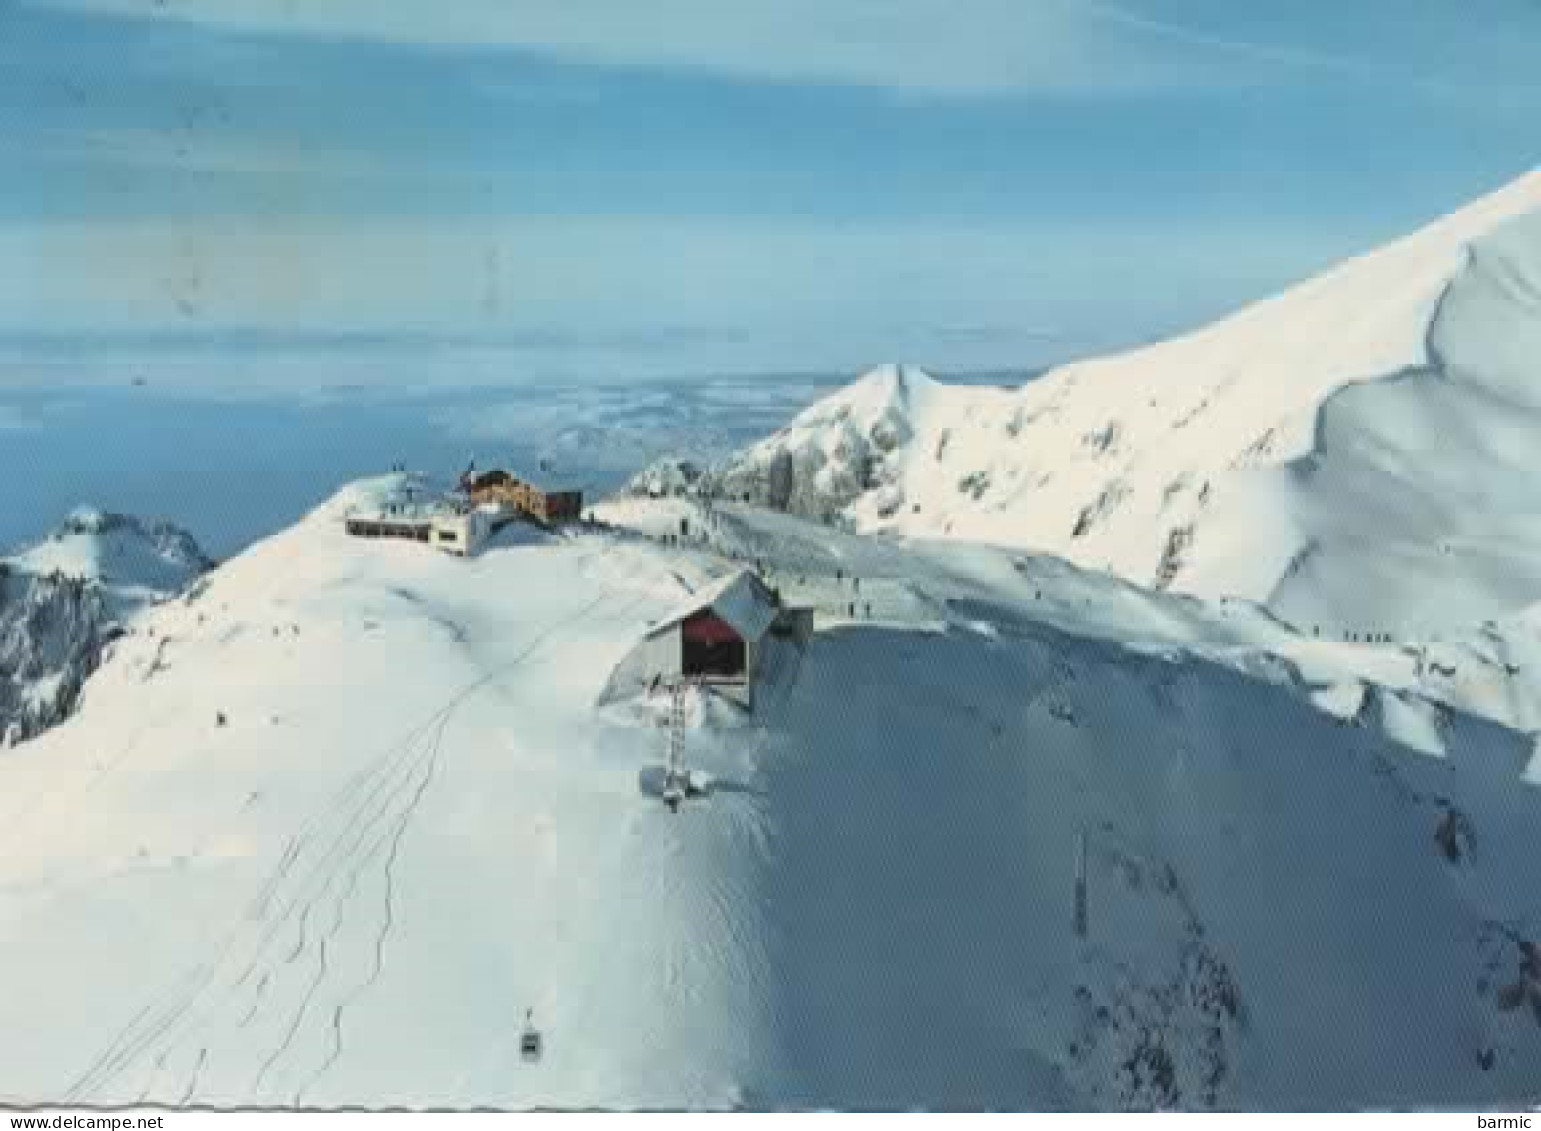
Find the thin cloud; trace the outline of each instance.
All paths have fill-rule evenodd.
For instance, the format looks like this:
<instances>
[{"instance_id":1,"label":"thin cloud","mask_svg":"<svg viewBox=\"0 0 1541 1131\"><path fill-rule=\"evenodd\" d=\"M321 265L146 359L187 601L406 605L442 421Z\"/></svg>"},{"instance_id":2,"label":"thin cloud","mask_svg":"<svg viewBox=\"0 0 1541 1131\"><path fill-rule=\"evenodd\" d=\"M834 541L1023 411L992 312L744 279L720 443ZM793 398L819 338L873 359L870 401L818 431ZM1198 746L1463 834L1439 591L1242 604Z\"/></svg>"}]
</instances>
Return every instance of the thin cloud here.
<instances>
[{"instance_id":1,"label":"thin cloud","mask_svg":"<svg viewBox=\"0 0 1541 1131\"><path fill-rule=\"evenodd\" d=\"M1468 72L1434 71L1402 58L1267 42L1226 29L1179 22L1118 0L784 0L752 4L697 0L457 0L449 5L329 0L23 0L35 8L83 11L114 17L194 23L222 30L443 47L507 46L577 63L691 68L761 80L854 85L933 94L983 95L1019 92L1102 94L1264 81L1301 71L1357 82L1377 82L1466 104L1533 103L1540 89L1523 70L1508 78L1474 66Z\"/></svg>"},{"instance_id":2,"label":"thin cloud","mask_svg":"<svg viewBox=\"0 0 1541 1131\"><path fill-rule=\"evenodd\" d=\"M1531 82L1513 85L1485 76L1475 82L1469 77L1437 74L1399 60L1281 45L1224 34L1198 27L1148 16L1130 7L1105 0L1067 0L1085 12L1113 26L1181 46L1285 70L1300 70L1326 73L1349 80L1389 84L1458 102L1492 104L1496 99L1532 107L1541 95L1541 85ZM1541 35L1541 19L1536 20L1536 32Z\"/></svg>"},{"instance_id":3,"label":"thin cloud","mask_svg":"<svg viewBox=\"0 0 1541 1131\"><path fill-rule=\"evenodd\" d=\"M1153 50L1077 3L1060 0L971 0L783 0L762 4L726 4L710 0L538 0L466 0L440 5L323 0L281 5L269 0L28 0L34 5L121 17L190 22L226 30L441 46L509 46L579 63L682 67L775 81L828 83L961 94L1028 90L1098 92L1181 84L1192 80L1196 61Z\"/></svg>"}]
</instances>

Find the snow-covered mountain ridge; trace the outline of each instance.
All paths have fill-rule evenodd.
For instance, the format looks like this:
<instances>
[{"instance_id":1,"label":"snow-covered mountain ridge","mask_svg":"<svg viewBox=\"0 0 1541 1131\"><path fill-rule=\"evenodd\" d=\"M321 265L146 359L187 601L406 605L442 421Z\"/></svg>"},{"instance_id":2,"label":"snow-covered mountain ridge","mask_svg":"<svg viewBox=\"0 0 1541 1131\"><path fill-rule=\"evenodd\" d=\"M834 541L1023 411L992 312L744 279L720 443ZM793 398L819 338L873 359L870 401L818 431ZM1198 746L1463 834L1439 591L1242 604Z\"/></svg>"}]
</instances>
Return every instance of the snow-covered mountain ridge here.
<instances>
[{"instance_id":1,"label":"snow-covered mountain ridge","mask_svg":"<svg viewBox=\"0 0 1541 1131\"><path fill-rule=\"evenodd\" d=\"M1541 883L1541 772L1529 736L1437 703L1395 649L1301 638L1259 609L1144 591L1056 559L958 543L868 539L750 507L636 499L598 508L608 527L557 536L512 527L469 562L405 542L347 538L338 518L402 487L387 479L352 485L316 514L227 562L182 598L149 608L90 681L78 715L0 758L0 1100L469 1107L1307 1107L1507 1104L1530 1094L1541 1049ZM638 788L639 772L659 761L663 736L641 716L596 704L610 671L650 626L703 581L758 558L774 585L820 609L815 637L769 654L754 716L694 700L687 758L720 788L676 817ZM1076 844L1085 834L1090 897L1086 937L1072 930ZM526 1009L544 1034L539 1060L520 1055ZM661 544L684 517L695 534L686 546Z\"/></svg>"},{"instance_id":2,"label":"snow-covered mountain ridge","mask_svg":"<svg viewBox=\"0 0 1541 1131\"><path fill-rule=\"evenodd\" d=\"M140 610L181 591L213 565L188 533L166 522L150 523L85 507L76 510L42 541L0 560L0 735L7 746L19 742L62 720L73 708L80 689L110 645Z\"/></svg>"},{"instance_id":3,"label":"snow-covered mountain ridge","mask_svg":"<svg viewBox=\"0 0 1541 1131\"><path fill-rule=\"evenodd\" d=\"M1541 549L1533 499L1540 487L1529 460L1541 422L1541 177L1539 171L1420 231L1196 333L1134 352L1061 367L1015 391L944 386L911 367L885 366L811 408L707 477L712 489L871 532L943 536L1042 550L1149 585L1261 601L1298 623L1335 631L1447 627L1511 613L1541 596L1529 564Z\"/></svg>"},{"instance_id":4,"label":"snow-covered mountain ridge","mask_svg":"<svg viewBox=\"0 0 1541 1131\"><path fill-rule=\"evenodd\" d=\"M350 484L311 515L213 570L179 532L85 511L9 567L46 608L11 631L32 653L99 660L72 716L0 757L0 1103L471 1107L1290 1108L1508 1107L1541 1096L1541 630L1533 509L1541 180L1534 175L1440 224L1187 339L1058 371L1021 390L947 388L914 369L884 367L718 469L659 464L588 524L560 533L513 525L465 561L411 542L348 537L341 519L429 489L400 475ZM662 757L664 703L609 697L615 667L705 584L747 564L815 619L811 639L767 642L752 714L693 692L686 759L713 787L674 815L640 786ZM1085 845L1086 930L1078 929L1073 880ZM541 1029L540 1056L521 1052L526 1015ZM109 623L129 627L110 649L91 644Z\"/></svg>"}]
</instances>

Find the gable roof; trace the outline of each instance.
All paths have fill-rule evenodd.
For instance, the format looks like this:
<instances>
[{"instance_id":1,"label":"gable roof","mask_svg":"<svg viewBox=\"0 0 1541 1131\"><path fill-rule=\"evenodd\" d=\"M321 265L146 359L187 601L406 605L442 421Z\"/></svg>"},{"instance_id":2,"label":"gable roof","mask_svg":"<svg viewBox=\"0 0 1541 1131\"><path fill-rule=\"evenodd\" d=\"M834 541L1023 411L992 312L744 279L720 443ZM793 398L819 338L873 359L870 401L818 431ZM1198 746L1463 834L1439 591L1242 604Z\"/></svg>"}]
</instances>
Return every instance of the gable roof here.
<instances>
[{"instance_id":1,"label":"gable roof","mask_svg":"<svg viewBox=\"0 0 1541 1131\"><path fill-rule=\"evenodd\" d=\"M709 611L728 624L746 641L755 642L762 638L775 620L778 610L777 602L767 587L749 571L739 571L709 583L689 596L684 604L659 622L649 635L675 627L693 614Z\"/></svg>"},{"instance_id":2,"label":"gable roof","mask_svg":"<svg viewBox=\"0 0 1541 1131\"><path fill-rule=\"evenodd\" d=\"M484 472L468 476L468 485L473 490L483 490L490 487L520 482L515 476L501 468L495 468Z\"/></svg>"},{"instance_id":3,"label":"gable roof","mask_svg":"<svg viewBox=\"0 0 1541 1131\"><path fill-rule=\"evenodd\" d=\"M497 487L526 487L544 496L563 495L581 495L583 490L577 485L566 483L554 487L541 485L501 468L494 468L480 473L468 473L461 478L463 487L473 492L486 490Z\"/></svg>"}]
</instances>

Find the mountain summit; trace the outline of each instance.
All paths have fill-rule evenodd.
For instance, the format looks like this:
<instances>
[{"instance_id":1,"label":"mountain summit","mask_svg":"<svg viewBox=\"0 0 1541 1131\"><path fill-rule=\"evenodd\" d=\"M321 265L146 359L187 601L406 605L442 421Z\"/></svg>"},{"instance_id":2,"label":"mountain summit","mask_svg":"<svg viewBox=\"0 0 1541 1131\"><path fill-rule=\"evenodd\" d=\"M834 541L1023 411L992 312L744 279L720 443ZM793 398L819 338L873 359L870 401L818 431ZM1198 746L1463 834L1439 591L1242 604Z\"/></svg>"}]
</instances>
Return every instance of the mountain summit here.
<instances>
[{"instance_id":1,"label":"mountain summit","mask_svg":"<svg viewBox=\"0 0 1541 1131\"><path fill-rule=\"evenodd\" d=\"M1064 366L1016 391L940 385L917 371L887 365L812 407L779 432L727 462L714 479L726 492L870 531L953 537L1042 550L1149 585L1259 600L1300 623L1365 627L1391 622L1469 622L1508 612L1535 596L1526 566L1541 554L1541 523L1531 501L1541 489L1531 458L1541 423L1541 172L1536 172L1405 239L1353 260L1201 331L1130 353Z\"/></svg>"},{"instance_id":2,"label":"mountain summit","mask_svg":"<svg viewBox=\"0 0 1541 1131\"><path fill-rule=\"evenodd\" d=\"M0 561L0 739L10 746L62 720L72 710L84 681L97 667L107 646L125 631L127 622L141 609L178 593L213 565L188 532L166 522L151 522L80 506L44 539Z\"/></svg>"},{"instance_id":3,"label":"mountain summit","mask_svg":"<svg viewBox=\"0 0 1541 1131\"><path fill-rule=\"evenodd\" d=\"M1541 1042L1541 595L1534 590L1536 345L1541 180L1534 176L1442 223L1187 339L1057 371L1021 390L946 387L913 368L882 367L719 469L664 468L568 528L509 523L467 558L437 552L410 522L347 524L349 514L415 515L432 485L404 474L364 481L214 570L175 532L84 510L11 564L12 578L89 594L27 623L27 639L132 613L66 720L0 756L0 1100L105 1105L392 1107L1303 1109L1513 1106L1535 1101ZM1422 614L1445 619L1445 639L1416 632ZM656 784L684 777L672 812Z\"/></svg>"}]
</instances>

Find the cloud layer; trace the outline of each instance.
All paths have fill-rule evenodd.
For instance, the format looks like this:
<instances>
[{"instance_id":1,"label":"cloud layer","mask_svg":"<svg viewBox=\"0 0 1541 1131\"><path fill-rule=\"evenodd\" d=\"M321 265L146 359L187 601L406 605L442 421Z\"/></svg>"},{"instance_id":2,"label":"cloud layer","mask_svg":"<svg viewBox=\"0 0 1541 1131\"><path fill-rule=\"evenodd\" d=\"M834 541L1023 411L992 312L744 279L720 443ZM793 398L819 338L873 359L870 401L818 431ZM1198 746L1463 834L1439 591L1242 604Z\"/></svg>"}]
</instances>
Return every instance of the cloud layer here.
<instances>
[{"instance_id":1,"label":"cloud layer","mask_svg":"<svg viewBox=\"0 0 1541 1131\"><path fill-rule=\"evenodd\" d=\"M281 4L271 0L34 0L114 16L177 19L238 31L417 44L515 47L587 63L694 68L776 81L830 83L961 93L1015 90L1110 91L1189 81L1200 58L1181 43L1150 51L1148 29L1126 24L1079 0L781 0L756 5L709 0L457 0L452 4L385 3L372 0L318 0Z\"/></svg>"},{"instance_id":2,"label":"cloud layer","mask_svg":"<svg viewBox=\"0 0 1541 1131\"><path fill-rule=\"evenodd\" d=\"M1390 81L1445 97L1533 98L1538 88L1519 43L1541 30L1541 16L1523 0L1487 0L1470 12L1436 4L1346 6L1303 4L1280 38L1278 21L1207 0L1157 6L1132 0L777 0L773 3L727 3L717 0L466 0L438 4L365 0L30 0L32 6L186 22L232 31L433 46L513 47L586 64L696 68L759 80L847 84L933 93L980 94L1020 91L1104 94L1214 82L1256 82L1266 73L1302 71L1367 82Z\"/></svg>"},{"instance_id":3,"label":"cloud layer","mask_svg":"<svg viewBox=\"0 0 1541 1131\"><path fill-rule=\"evenodd\" d=\"M1318 0L1287 6L1239 5L1232 0L110 0L0 0L0 335L416 334L501 344L541 356L694 357L707 367L749 353L773 366L858 357L1040 359L1140 338L1207 317L1450 208L1533 160L1533 98L1489 107L1494 90L1534 81L1527 46L1541 39L1541 11L1520 0L1477 0L1510 16L1504 26L1482 23L1438 0L1408 0L1400 9Z\"/></svg>"}]
</instances>

